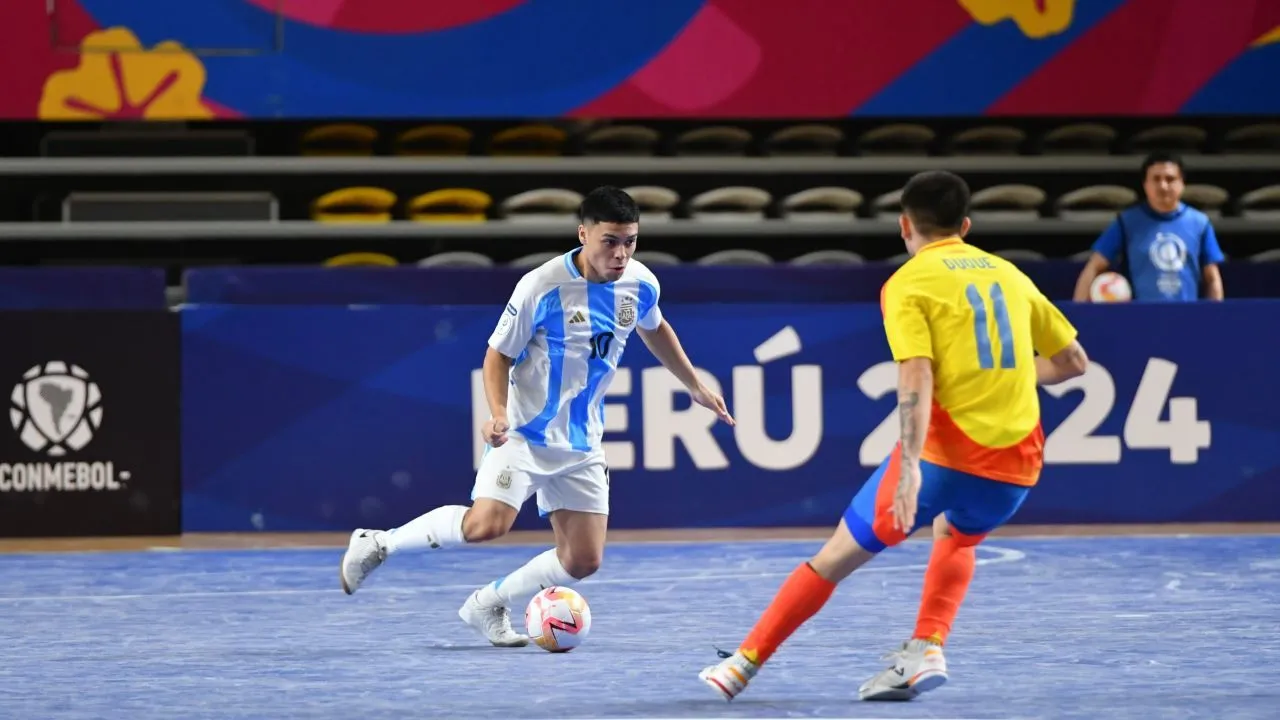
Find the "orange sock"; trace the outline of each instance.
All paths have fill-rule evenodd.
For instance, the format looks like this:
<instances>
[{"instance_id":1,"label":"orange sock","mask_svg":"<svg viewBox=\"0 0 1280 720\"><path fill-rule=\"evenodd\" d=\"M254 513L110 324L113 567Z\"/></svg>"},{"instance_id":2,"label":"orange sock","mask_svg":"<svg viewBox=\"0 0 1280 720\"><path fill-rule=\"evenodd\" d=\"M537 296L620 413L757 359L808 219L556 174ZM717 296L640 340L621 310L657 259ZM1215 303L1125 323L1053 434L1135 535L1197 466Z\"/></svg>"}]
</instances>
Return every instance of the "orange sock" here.
<instances>
[{"instance_id":1,"label":"orange sock","mask_svg":"<svg viewBox=\"0 0 1280 720\"><path fill-rule=\"evenodd\" d=\"M782 585L771 602L739 649L747 659L758 665L763 664L789 636L823 607L834 591L836 584L822 577L806 562L797 567Z\"/></svg>"},{"instance_id":2,"label":"orange sock","mask_svg":"<svg viewBox=\"0 0 1280 720\"><path fill-rule=\"evenodd\" d=\"M970 543L961 544L961 540L952 536L935 542L925 575L922 597L914 638L930 640L940 645L945 643L974 574L976 563L975 547Z\"/></svg>"}]
</instances>

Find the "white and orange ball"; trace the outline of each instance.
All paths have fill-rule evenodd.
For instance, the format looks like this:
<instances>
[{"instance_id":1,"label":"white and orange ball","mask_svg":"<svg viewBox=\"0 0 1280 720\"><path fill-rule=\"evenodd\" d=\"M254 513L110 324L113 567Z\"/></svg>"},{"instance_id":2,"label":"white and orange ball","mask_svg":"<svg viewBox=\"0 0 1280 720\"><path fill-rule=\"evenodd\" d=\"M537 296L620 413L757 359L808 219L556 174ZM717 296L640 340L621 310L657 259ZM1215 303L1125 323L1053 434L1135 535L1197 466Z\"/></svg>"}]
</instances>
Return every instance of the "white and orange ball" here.
<instances>
[{"instance_id":1,"label":"white and orange ball","mask_svg":"<svg viewBox=\"0 0 1280 720\"><path fill-rule=\"evenodd\" d=\"M527 607L525 617L527 633L538 646L549 652L558 653L567 652L580 645L589 633L591 622L591 611L585 599L577 591L564 587L554 586L542 590L533 597Z\"/></svg>"},{"instance_id":2,"label":"white and orange ball","mask_svg":"<svg viewBox=\"0 0 1280 720\"><path fill-rule=\"evenodd\" d=\"M1090 287L1090 296L1092 301L1098 303L1106 303L1127 302L1132 300L1132 289L1127 279L1122 275L1112 271L1107 271L1099 274L1093 281Z\"/></svg>"}]
</instances>

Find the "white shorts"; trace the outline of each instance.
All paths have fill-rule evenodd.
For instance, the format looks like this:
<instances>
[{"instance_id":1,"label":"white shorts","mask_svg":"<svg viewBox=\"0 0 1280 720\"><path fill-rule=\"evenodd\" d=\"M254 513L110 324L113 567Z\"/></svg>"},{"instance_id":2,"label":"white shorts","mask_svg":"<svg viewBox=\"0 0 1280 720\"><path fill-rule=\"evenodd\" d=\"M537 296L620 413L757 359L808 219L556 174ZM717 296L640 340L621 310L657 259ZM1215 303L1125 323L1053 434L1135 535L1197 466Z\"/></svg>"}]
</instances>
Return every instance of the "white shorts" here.
<instances>
[{"instance_id":1,"label":"white shorts","mask_svg":"<svg viewBox=\"0 0 1280 720\"><path fill-rule=\"evenodd\" d=\"M530 446L522 437L508 435L508 442L497 448L487 448L479 467L471 499L484 498L497 500L518 509L536 492L539 512L544 517L557 510L570 510L608 515L609 483L608 469L603 449L588 453Z\"/></svg>"}]
</instances>

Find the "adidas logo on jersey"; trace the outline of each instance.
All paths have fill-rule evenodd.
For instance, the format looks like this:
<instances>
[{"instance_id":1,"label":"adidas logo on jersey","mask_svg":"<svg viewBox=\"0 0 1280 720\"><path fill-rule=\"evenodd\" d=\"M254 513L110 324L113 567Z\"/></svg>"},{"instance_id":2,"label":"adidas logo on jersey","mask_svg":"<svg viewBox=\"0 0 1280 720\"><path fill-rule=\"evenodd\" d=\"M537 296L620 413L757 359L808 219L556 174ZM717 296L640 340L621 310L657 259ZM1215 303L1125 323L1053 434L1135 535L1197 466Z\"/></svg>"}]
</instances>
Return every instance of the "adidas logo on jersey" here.
<instances>
[{"instance_id":1,"label":"adidas logo on jersey","mask_svg":"<svg viewBox=\"0 0 1280 720\"><path fill-rule=\"evenodd\" d=\"M574 324L579 323L586 322L586 318L584 314L579 310L574 313L569 320L569 324Z\"/></svg>"}]
</instances>

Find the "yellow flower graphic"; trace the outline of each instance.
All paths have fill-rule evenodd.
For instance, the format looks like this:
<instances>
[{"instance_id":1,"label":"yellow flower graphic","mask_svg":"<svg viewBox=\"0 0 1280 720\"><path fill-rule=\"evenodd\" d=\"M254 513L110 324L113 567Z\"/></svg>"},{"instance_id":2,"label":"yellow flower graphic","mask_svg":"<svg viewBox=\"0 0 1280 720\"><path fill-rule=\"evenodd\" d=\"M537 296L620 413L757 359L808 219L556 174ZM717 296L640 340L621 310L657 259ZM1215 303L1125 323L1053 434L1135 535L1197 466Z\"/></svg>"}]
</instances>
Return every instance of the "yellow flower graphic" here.
<instances>
[{"instance_id":1,"label":"yellow flower graphic","mask_svg":"<svg viewBox=\"0 0 1280 720\"><path fill-rule=\"evenodd\" d=\"M1280 25L1261 36L1252 43L1250 47L1254 48L1264 46L1270 44L1280 43Z\"/></svg>"},{"instance_id":2,"label":"yellow flower graphic","mask_svg":"<svg viewBox=\"0 0 1280 720\"><path fill-rule=\"evenodd\" d=\"M81 43L80 61L77 67L52 73L46 80L38 110L41 119L63 120L126 119L207 119L215 116L200 100L206 76L204 67L198 58L174 41L161 42L150 50L144 49L135 35L127 28L116 27L88 34Z\"/></svg>"},{"instance_id":3,"label":"yellow flower graphic","mask_svg":"<svg viewBox=\"0 0 1280 720\"><path fill-rule=\"evenodd\" d=\"M959 4L979 23L985 25L992 25L1011 18L1023 34L1030 38L1039 39L1058 34L1070 27L1074 8L1075 0L958 0Z\"/></svg>"}]
</instances>

